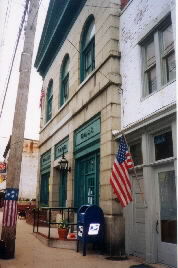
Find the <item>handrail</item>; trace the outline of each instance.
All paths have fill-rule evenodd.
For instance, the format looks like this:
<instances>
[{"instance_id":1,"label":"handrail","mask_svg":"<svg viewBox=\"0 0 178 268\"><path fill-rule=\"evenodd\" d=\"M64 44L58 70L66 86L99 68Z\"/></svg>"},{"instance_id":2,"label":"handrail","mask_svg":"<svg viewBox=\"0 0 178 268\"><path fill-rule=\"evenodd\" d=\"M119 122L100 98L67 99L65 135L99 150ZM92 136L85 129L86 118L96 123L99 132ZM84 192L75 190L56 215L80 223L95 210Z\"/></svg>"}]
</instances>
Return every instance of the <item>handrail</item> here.
<instances>
[{"instance_id":1,"label":"handrail","mask_svg":"<svg viewBox=\"0 0 178 268\"><path fill-rule=\"evenodd\" d=\"M48 239L50 239L51 225L56 224L61 224L62 222L52 222L51 219L52 213L51 215L52 210L60 211L60 212L62 216L62 220L63 222L65 214L64 216L65 210L67 213L67 221L66 225L70 226L74 226L78 223L70 222L69 215L70 217L70 212L74 212L74 214L77 210L77 208L75 207L40 207L33 210L34 214L33 231L35 234L35 227L37 227L36 232L37 234L39 229L40 223L44 223L48 225ZM40 219L40 212L45 210L49 211L49 220L44 220Z\"/></svg>"}]
</instances>

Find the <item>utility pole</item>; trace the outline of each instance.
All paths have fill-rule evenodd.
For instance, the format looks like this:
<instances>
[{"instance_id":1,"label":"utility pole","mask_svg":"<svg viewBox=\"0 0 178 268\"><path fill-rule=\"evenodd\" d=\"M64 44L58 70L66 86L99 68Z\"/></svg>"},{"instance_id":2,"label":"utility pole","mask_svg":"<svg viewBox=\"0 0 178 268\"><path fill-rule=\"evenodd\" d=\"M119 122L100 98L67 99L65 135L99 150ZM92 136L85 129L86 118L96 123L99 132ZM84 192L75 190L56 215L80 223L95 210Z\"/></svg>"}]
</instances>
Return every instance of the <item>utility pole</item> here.
<instances>
[{"instance_id":1,"label":"utility pole","mask_svg":"<svg viewBox=\"0 0 178 268\"><path fill-rule=\"evenodd\" d=\"M3 240L5 245L4 250L4 258L9 259L14 258L15 252L16 227L17 215L17 203L18 197L20 176L21 170L21 165L23 146L26 114L29 88L31 69L33 50L34 44L34 40L36 28L37 17L39 6L39 0L26 0L26 5L30 4L27 23L25 33L25 37L23 51L21 55L21 60L19 72L20 72L15 110L13 124L12 134L10 148L10 152L8 162L8 166L6 188L4 207L3 216L2 227L1 240Z\"/></svg>"}]
</instances>

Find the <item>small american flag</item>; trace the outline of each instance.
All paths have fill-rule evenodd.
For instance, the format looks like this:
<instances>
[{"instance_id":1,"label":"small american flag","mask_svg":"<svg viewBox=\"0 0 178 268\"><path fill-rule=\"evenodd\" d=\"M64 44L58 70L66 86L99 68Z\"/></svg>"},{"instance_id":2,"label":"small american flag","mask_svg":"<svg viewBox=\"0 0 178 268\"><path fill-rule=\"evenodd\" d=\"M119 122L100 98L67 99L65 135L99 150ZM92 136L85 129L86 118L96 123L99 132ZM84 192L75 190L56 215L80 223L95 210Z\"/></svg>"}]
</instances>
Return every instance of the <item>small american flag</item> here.
<instances>
[{"instance_id":1,"label":"small american flag","mask_svg":"<svg viewBox=\"0 0 178 268\"><path fill-rule=\"evenodd\" d=\"M45 92L43 88L41 89L40 102L40 106L39 104L40 108L42 108L43 99L45 96Z\"/></svg>"},{"instance_id":2,"label":"small american flag","mask_svg":"<svg viewBox=\"0 0 178 268\"><path fill-rule=\"evenodd\" d=\"M110 182L117 197L120 202L121 206L124 207L128 205L132 200L131 185L129 177L128 170L129 168L133 168L134 166L131 156L131 155L128 151L128 147L125 140L124 136L122 136L119 141L120 142L119 147L119 149L114 162L111 175L110 178Z\"/></svg>"},{"instance_id":3,"label":"small american flag","mask_svg":"<svg viewBox=\"0 0 178 268\"><path fill-rule=\"evenodd\" d=\"M17 209L18 191L20 190L13 188L8 188L6 189L4 205L3 218L2 225L6 227L12 227L16 225L17 217Z\"/></svg>"}]
</instances>

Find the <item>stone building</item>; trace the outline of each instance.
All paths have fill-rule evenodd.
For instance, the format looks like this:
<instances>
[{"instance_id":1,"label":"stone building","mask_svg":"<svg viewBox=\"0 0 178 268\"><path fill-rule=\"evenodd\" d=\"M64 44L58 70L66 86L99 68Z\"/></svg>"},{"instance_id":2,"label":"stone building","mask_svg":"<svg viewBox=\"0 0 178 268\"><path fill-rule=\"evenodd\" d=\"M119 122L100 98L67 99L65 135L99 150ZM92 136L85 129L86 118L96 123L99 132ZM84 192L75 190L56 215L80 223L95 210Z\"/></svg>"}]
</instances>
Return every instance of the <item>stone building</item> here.
<instances>
[{"instance_id":1,"label":"stone building","mask_svg":"<svg viewBox=\"0 0 178 268\"><path fill-rule=\"evenodd\" d=\"M124 131L134 159L138 179L131 173L134 201L124 210L126 229L125 233L126 241L126 253L143 257L149 262L154 263L156 262L168 264L170 266L176 266L177 242L176 187L176 159L177 155L176 146L176 80L175 53L175 36L176 32L175 23L175 1L163 0L153 1L132 0L127 3L120 16L120 44L121 56L120 67L122 80L123 98L122 102L123 112L122 128Z\"/></svg>"},{"instance_id":2,"label":"stone building","mask_svg":"<svg viewBox=\"0 0 178 268\"><path fill-rule=\"evenodd\" d=\"M175 182L176 166L175 73L175 53L174 49L175 31L175 1L161 0L157 1L149 0L121 0L97 0L65 1L51 0L46 19L35 63L36 68L43 78L43 88L45 92L45 96L42 101L42 113L40 137L40 159L38 191L41 205L52 206L74 206L78 208L83 204L97 204L103 209L106 222L106 251L112 255L118 254L125 241L126 253L143 257L149 262L160 262L175 266L176 254L176 193ZM123 210L113 194L109 180L114 159L118 146L118 141L121 131L125 133L136 168L137 180L132 170L130 174L133 193L133 201ZM59 169L59 161L64 153L72 172L61 173Z\"/></svg>"},{"instance_id":3,"label":"stone building","mask_svg":"<svg viewBox=\"0 0 178 268\"><path fill-rule=\"evenodd\" d=\"M19 199L23 200L30 199L28 200L35 199L36 199L37 179L38 163L38 156L39 150L38 145L38 141L29 139L24 139L22 156L21 169L20 179L19 188ZM8 167L8 159L10 147L10 138L9 141L6 147L3 157L4 157L7 164L7 169ZM6 187L6 181L4 181L2 186L4 190Z\"/></svg>"},{"instance_id":4,"label":"stone building","mask_svg":"<svg viewBox=\"0 0 178 268\"><path fill-rule=\"evenodd\" d=\"M53 0L50 3L35 63L36 68L43 78L43 88L45 92L45 97L42 102L42 115L40 137L40 158L39 197L41 205L52 206L74 206L78 208L84 204L98 204L104 211L106 223L106 229L107 251L113 254L119 252L119 246L123 243L124 233L124 226L122 210L114 196L109 181L112 165L117 148L117 144L112 138L112 129L120 129L121 122L120 115L120 99L121 95L120 84L121 84L119 63L120 59L119 44L119 14L120 6L117 0L103 1L83 0L79 1ZM59 164L63 151L72 171L64 174L59 171Z\"/></svg>"}]
</instances>

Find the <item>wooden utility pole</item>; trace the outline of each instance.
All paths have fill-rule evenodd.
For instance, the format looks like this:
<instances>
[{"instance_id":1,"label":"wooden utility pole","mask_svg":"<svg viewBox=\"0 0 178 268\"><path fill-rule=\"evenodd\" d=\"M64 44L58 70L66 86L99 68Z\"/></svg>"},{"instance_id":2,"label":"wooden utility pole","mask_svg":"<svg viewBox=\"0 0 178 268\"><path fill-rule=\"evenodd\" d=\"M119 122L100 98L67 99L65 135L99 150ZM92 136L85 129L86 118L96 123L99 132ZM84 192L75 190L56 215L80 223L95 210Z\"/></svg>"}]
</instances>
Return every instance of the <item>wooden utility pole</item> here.
<instances>
[{"instance_id":1,"label":"wooden utility pole","mask_svg":"<svg viewBox=\"0 0 178 268\"><path fill-rule=\"evenodd\" d=\"M39 6L39 0L26 0L26 4L30 3L30 6L28 10L28 18L25 31L25 37L23 51L21 55L21 60L19 72L19 80L16 103L13 124L12 134L10 148L10 152L8 162L8 166L6 188L3 217L2 226L1 240L3 240L5 245L4 249L4 258L14 258L15 252L16 227L17 213L17 203L18 197L20 176L21 170L21 165L23 146L26 114L29 88L31 69L33 50L34 44L34 40L36 28L37 17Z\"/></svg>"}]
</instances>

